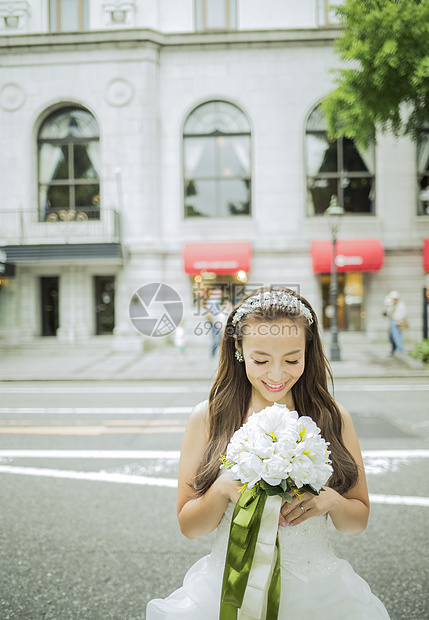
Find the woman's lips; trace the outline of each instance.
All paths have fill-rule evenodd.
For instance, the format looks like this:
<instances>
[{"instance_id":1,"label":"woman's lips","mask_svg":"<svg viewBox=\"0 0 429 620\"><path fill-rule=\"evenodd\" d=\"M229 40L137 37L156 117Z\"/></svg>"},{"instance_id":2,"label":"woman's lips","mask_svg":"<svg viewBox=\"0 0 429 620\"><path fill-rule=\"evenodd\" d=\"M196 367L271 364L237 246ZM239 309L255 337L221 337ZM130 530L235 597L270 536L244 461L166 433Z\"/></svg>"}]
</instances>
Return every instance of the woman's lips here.
<instances>
[{"instance_id":1,"label":"woman's lips","mask_svg":"<svg viewBox=\"0 0 429 620\"><path fill-rule=\"evenodd\" d=\"M268 391L273 392L279 392L283 390L286 387L287 383L288 382L285 382L281 384L268 384L267 382L263 381L262 382Z\"/></svg>"}]
</instances>

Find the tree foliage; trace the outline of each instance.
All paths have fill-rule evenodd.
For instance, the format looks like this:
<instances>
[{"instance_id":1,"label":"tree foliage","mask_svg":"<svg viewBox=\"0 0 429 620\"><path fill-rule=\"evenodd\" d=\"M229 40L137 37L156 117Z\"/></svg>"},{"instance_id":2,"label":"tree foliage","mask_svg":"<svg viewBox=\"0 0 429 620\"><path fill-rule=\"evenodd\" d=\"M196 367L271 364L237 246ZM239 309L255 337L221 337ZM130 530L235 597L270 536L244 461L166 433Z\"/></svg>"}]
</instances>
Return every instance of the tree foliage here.
<instances>
[{"instance_id":1,"label":"tree foliage","mask_svg":"<svg viewBox=\"0 0 429 620\"><path fill-rule=\"evenodd\" d=\"M336 87L328 96L322 105L327 120L329 136L333 139L343 136L353 139L364 146L376 141L376 131L391 131L395 136L410 135L415 139L421 125L429 119L429 0L345 0L344 4L335 9L344 25L343 35L335 42L336 51L343 63L340 69L334 70Z\"/></svg>"}]
</instances>

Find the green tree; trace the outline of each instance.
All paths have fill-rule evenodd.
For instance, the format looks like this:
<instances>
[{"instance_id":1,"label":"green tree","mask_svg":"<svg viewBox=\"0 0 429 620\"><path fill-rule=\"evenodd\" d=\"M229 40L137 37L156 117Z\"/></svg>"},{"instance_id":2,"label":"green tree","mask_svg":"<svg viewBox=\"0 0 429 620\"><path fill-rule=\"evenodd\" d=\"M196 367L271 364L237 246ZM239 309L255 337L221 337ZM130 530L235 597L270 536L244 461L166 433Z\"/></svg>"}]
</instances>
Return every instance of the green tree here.
<instances>
[{"instance_id":1,"label":"green tree","mask_svg":"<svg viewBox=\"0 0 429 620\"><path fill-rule=\"evenodd\" d=\"M424 121L429 120L429 0L345 0L344 4L335 9L345 29L335 44L336 52L343 62L341 68L334 70L336 87L328 96L323 104L330 138L334 139L343 136L353 139L364 147L376 141L376 133L390 131L396 136L409 135L415 139Z\"/></svg>"}]
</instances>

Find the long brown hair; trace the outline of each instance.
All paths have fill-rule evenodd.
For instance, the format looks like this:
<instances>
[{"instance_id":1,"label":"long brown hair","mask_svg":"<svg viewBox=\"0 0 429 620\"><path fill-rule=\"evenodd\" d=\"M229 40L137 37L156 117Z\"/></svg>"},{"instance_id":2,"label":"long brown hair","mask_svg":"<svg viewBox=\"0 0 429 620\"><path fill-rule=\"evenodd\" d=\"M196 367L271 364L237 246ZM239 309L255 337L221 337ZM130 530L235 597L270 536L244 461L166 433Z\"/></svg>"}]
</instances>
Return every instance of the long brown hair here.
<instances>
[{"instance_id":1,"label":"long brown hair","mask_svg":"<svg viewBox=\"0 0 429 620\"><path fill-rule=\"evenodd\" d=\"M334 400L328 390L328 378L333 386L332 371L323 350L316 315L308 301L290 289L284 288L262 288L253 291L244 297L228 317L221 345L218 373L209 395L208 413L209 421L209 439L192 485L197 496L203 495L215 481L219 472L220 454L225 452L228 443L233 434L246 420L251 399L252 387L247 377L244 363L238 362L235 357L236 341L240 349L243 335L241 327L246 318L253 321L275 322L281 319L286 319L297 322L305 328L305 365L303 374L291 388L295 407L299 414L310 416L319 427L325 440L330 442L331 457L334 471L328 485L343 494L357 483L359 473L357 464L343 443L342 436L343 423L341 414ZM268 309L259 307L241 319L236 325L232 323L236 310L250 297L273 290L289 293L301 301L311 312L313 319L312 324L293 307L287 308L271 305Z\"/></svg>"}]
</instances>

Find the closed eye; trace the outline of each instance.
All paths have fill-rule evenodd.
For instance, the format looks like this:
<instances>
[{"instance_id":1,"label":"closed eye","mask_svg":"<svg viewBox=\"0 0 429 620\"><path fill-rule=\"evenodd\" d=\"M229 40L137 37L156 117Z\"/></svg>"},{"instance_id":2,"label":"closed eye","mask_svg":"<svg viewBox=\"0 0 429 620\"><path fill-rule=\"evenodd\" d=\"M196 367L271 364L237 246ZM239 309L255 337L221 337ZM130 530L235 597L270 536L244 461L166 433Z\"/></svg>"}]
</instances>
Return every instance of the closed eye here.
<instances>
[{"instance_id":1,"label":"closed eye","mask_svg":"<svg viewBox=\"0 0 429 620\"><path fill-rule=\"evenodd\" d=\"M268 362L266 361L261 361L253 360L255 364L260 365L266 364ZM298 364L300 360L295 360L293 361L286 361L287 364L292 364L290 365Z\"/></svg>"}]
</instances>

